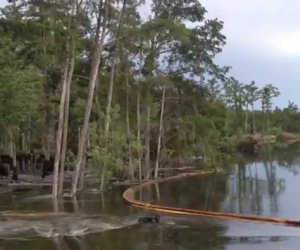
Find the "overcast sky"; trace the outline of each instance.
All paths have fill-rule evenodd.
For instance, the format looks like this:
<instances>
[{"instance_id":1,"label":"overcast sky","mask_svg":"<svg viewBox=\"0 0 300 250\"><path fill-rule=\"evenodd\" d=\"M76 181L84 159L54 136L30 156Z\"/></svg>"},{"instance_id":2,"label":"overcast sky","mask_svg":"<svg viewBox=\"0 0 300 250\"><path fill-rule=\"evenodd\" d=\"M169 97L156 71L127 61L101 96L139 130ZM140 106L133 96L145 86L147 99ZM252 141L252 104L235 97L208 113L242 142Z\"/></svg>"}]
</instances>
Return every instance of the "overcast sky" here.
<instances>
[{"instance_id":1,"label":"overcast sky","mask_svg":"<svg viewBox=\"0 0 300 250\"><path fill-rule=\"evenodd\" d=\"M295 101L300 106L300 0L200 0L208 11L208 17L214 18L216 17L224 22L224 33L227 38L227 44L222 54L215 58L219 64L233 67L231 74L241 81L246 83L255 80L260 87L266 84L272 84L278 87L282 94L274 103L282 107L287 105L289 100ZM0 6L3 6L6 1L0 0ZM146 14L149 7L143 7Z\"/></svg>"},{"instance_id":2,"label":"overcast sky","mask_svg":"<svg viewBox=\"0 0 300 250\"><path fill-rule=\"evenodd\" d=\"M227 44L222 54L216 58L220 64L232 66L232 75L244 82L249 82L254 79L260 87L266 84L272 84L278 87L282 94L275 102L279 106L286 106L289 100L295 101L299 107L300 105L300 17L299 13L300 7L300 0L228 0L224 1L216 0L202 0L202 2L207 9L209 17L216 17L224 21L224 33L227 38Z\"/></svg>"},{"instance_id":3,"label":"overcast sky","mask_svg":"<svg viewBox=\"0 0 300 250\"><path fill-rule=\"evenodd\" d=\"M300 0L295 0L199 0L206 8L208 12L207 17L214 18L224 21L224 28L223 33L227 38L227 44L222 52L216 59L217 63L226 66L232 66L231 74L239 80L245 83L248 83L253 80L261 87L267 84L272 84L276 86L280 89L281 95L274 101L275 105L282 107L287 106L289 100L294 101L300 108L300 74ZM145 6L143 12L146 16L149 6ZM149 3L151 0L145 0Z\"/></svg>"}]
</instances>

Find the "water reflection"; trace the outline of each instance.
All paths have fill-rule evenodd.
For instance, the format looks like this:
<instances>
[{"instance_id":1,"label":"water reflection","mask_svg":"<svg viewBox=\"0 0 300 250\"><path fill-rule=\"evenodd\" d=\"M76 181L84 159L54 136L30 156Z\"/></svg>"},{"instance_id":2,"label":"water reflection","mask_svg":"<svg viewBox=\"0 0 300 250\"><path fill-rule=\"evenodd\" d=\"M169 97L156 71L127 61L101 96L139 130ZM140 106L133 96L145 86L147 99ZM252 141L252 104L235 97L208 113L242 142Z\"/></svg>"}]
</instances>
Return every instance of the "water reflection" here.
<instances>
[{"instance_id":1,"label":"water reflection","mask_svg":"<svg viewBox=\"0 0 300 250\"><path fill-rule=\"evenodd\" d=\"M128 230L121 232L117 230L104 232L96 235L88 235L81 238L84 242L87 249L123 249L127 250L136 249L164 249L169 250L208 249L215 249L223 246L229 239L223 236L222 237L223 229L221 226L217 227L212 227L206 223L202 223L202 225L187 226L183 228L177 228L173 226L149 226L137 225ZM75 244L74 239L68 238L65 241L70 249L80 249L81 246Z\"/></svg>"},{"instance_id":2,"label":"water reflection","mask_svg":"<svg viewBox=\"0 0 300 250\"><path fill-rule=\"evenodd\" d=\"M97 194L88 191L80 195L76 199L68 198L54 200L48 195L49 189L39 189L28 192L0 194L0 250L98 250L102 249L145 250L159 249L168 250L208 250L223 249L232 250L273 249L277 250L286 249L298 249L300 241L300 228L278 225L201 217L196 217L161 214L161 225L145 225L137 223L139 217L151 212L133 208L124 203L121 197L124 188L118 187L105 194ZM146 188L136 194L138 199L154 203L207 210L287 217L300 219L300 203L297 199L296 193L300 188L300 183L298 175L300 168L300 145L293 145L288 148L275 149L271 147L265 147L257 158L241 160L232 166L226 169L226 174L187 179L168 183L157 184ZM26 216L5 216L4 211L8 211L12 214L26 214ZM53 216L53 212L59 212L61 216ZM30 218L29 214L35 215Z\"/></svg>"},{"instance_id":3,"label":"water reflection","mask_svg":"<svg viewBox=\"0 0 300 250\"><path fill-rule=\"evenodd\" d=\"M157 199L157 187L144 189L142 200L171 206L214 211L218 211L259 215L263 216L286 217L294 219L300 219L300 202L295 197L295 192L300 189L300 182L298 178L300 167L299 145L292 145L290 150L286 149L278 149L268 146L262 149L259 156L255 159L241 160L236 164L227 170L226 174L215 175L196 177L159 184L160 195L160 199Z\"/></svg>"}]
</instances>

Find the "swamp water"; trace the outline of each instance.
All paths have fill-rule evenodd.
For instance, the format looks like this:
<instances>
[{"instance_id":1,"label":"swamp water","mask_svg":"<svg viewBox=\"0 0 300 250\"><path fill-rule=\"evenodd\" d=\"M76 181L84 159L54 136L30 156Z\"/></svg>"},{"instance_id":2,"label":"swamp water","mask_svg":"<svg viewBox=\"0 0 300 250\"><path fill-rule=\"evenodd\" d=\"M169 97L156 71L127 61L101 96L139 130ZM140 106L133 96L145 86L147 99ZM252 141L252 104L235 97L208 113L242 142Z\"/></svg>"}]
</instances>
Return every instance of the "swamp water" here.
<instances>
[{"instance_id":1,"label":"swamp water","mask_svg":"<svg viewBox=\"0 0 300 250\"><path fill-rule=\"evenodd\" d=\"M184 250L193 249L197 250L222 249L234 250L239 249L273 249L298 250L300 243L300 228L273 224L203 217L161 214L161 223L157 225L141 224L137 223L139 217L144 215L148 212L128 206L122 199L123 188L117 187L103 196L88 191L78 196L77 200L66 198L54 202L47 194L51 191L45 187L25 192L0 192L0 250L50 250L54 249L75 250L98 250L102 249L131 250L155 249L172 250ZM259 156L252 159L243 160L226 169L224 173L215 175L189 178L147 187L137 194L137 199L158 204L187 208L216 211L251 214L264 216L283 217L300 220L300 144L295 144L288 147L275 150L270 147L263 148Z\"/></svg>"}]
</instances>

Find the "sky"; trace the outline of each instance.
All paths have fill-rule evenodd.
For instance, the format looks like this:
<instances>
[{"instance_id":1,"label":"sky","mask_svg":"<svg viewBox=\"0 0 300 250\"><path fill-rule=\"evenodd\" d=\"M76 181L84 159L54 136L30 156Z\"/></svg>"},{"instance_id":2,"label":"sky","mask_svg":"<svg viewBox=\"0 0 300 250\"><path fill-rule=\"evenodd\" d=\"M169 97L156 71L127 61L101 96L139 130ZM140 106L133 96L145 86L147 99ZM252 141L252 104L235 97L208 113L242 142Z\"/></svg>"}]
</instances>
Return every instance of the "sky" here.
<instances>
[{"instance_id":1,"label":"sky","mask_svg":"<svg viewBox=\"0 0 300 250\"><path fill-rule=\"evenodd\" d=\"M208 11L207 18L215 18L224 21L224 28L223 33L227 38L227 44L221 54L217 56L216 61L220 65L232 67L231 74L241 82L248 83L253 80L261 87L267 84L272 84L280 89L281 95L273 102L280 107L286 107L289 100L294 101L300 108L300 11L300 0L295 0L202 0L200 1ZM150 0L147 0L147 4L141 7L141 11L146 16L149 11L149 4ZM0 0L0 7L5 4L6 0Z\"/></svg>"},{"instance_id":2,"label":"sky","mask_svg":"<svg viewBox=\"0 0 300 250\"><path fill-rule=\"evenodd\" d=\"M222 53L215 59L219 64L224 65L232 66L231 74L242 82L247 83L253 80L260 86L267 84L272 84L280 89L281 96L274 100L275 105L282 107L287 106L289 100L293 101L300 107L300 17L299 13L300 5L300 0L228 0L224 1L216 0L202 0L201 2L206 8L208 12L207 16L211 18L217 18L224 21L224 33L227 38L227 44Z\"/></svg>"},{"instance_id":3,"label":"sky","mask_svg":"<svg viewBox=\"0 0 300 250\"><path fill-rule=\"evenodd\" d=\"M254 80L258 86L262 87L267 84L271 84L279 88L281 95L274 100L274 106L278 106L282 108L287 106L289 101L294 101L300 108L300 11L300 0L295 0L199 0L208 11L207 18L217 18L225 23L223 33L226 37L227 43L223 50L223 52L216 57L216 62L221 65L233 67L230 74L243 83L249 83ZM148 6L143 7L142 12L145 16L149 11L149 4L150 0L145 0L148 2Z\"/></svg>"}]
</instances>

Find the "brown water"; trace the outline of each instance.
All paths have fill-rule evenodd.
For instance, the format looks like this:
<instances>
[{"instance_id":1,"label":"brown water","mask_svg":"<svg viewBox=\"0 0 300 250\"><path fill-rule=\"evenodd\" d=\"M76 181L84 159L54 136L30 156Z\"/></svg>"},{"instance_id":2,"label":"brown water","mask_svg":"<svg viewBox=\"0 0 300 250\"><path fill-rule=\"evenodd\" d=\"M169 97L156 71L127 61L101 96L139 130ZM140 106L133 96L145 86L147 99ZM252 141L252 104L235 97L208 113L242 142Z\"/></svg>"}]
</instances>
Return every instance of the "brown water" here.
<instances>
[{"instance_id":1,"label":"brown water","mask_svg":"<svg viewBox=\"0 0 300 250\"><path fill-rule=\"evenodd\" d=\"M200 217L161 214L161 223L157 225L142 225L137 223L138 218L149 212L129 207L121 198L124 188L115 188L103 196L87 191L79 196L77 200L66 198L54 202L48 195L49 189L38 189L27 192L4 193L0 194L0 210L3 214L0 218L0 250L45 250L59 249L86 250L119 249L125 250L162 249L166 250L209 249L226 249L231 250L246 249L286 249L299 249L300 239L300 228L272 224L248 222ZM300 145L293 145L286 149L274 150L270 148L265 148L258 158L242 161L229 168L222 174L203 177L195 177L173 182L165 183L144 189L141 193L137 194L139 199L166 205L207 210L293 218L300 219L300 201L297 196L300 189ZM55 211L60 213L54 216Z\"/></svg>"}]
</instances>

